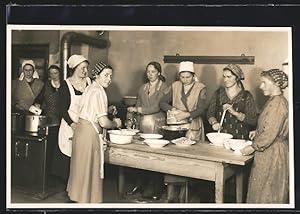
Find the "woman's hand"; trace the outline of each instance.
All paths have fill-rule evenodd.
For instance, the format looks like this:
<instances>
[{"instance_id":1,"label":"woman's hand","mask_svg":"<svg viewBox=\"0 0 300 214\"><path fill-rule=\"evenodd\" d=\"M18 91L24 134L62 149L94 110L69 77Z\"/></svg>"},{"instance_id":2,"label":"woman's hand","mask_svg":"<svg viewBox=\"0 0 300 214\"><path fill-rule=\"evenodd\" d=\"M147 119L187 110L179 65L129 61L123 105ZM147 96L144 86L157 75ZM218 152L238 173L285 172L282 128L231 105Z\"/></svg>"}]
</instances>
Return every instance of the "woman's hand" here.
<instances>
[{"instance_id":1,"label":"woman's hand","mask_svg":"<svg viewBox=\"0 0 300 214\"><path fill-rule=\"evenodd\" d=\"M115 123L116 124L116 128L121 128L122 126L122 122L120 118L114 118L113 120Z\"/></svg>"},{"instance_id":2,"label":"woman's hand","mask_svg":"<svg viewBox=\"0 0 300 214\"><path fill-rule=\"evenodd\" d=\"M114 115L116 115L118 113L117 110L116 106L112 105L108 107L108 113Z\"/></svg>"},{"instance_id":3,"label":"woman's hand","mask_svg":"<svg viewBox=\"0 0 300 214\"><path fill-rule=\"evenodd\" d=\"M221 124L217 122L218 123L214 123L212 126L212 129L215 131L217 131L221 128L223 128L219 125Z\"/></svg>"},{"instance_id":4,"label":"woman's hand","mask_svg":"<svg viewBox=\"0 0 300 214\"><path fill-rule=\"evenodd\" d=\"M232 114L235 115L236 111L233 109L233 105L227 103L223 105L223 111L227 110L228 111Z\"/></svg>"},{"instance_id":5,"label":"woman's hand","mask_svg":"<svg viewBox=\"0 0 300 214\"><path fill-rule=\"evenodd\" d=\"M77 123L73 122L70 126L72 129L74 131L76 127Z\"/></svg>"},{"instance_id":6,"label":"woman's hand","mask_svg":"<svg viewBox=\"0 0 300 214\"><path fill-rule=\"evenodd\" d=\"M256 130L252 131L250 131L249 134L249 139L252 140L253 140L256 135Z\"/></svg>"},{"instance_id":7,"label":"woman's hand","mask_svg":"<svg viewBox=\"0 0 300 214\"><path fill-rule=\"evenodd\" d=\"M127 110L129 112L137 112L137 108L135 107L128 107Z\"/></svg>"},{"instance_id":8,"label":"woman's hand","mask_svg":"<svg viewBox=\"0 0 300 214\"><path fill-rule=\"evenodd\" d=\"M177 121L181 121L182 120L190 117L190 113L189 112L179 111L178 113L174 114L174 116Z\"/></svg>"},{"instance_id":9,"label":"woman's hand","mask_svg":"<svg viewBox=\"0 0 300 214\"><path fill-rule=\"evenodd\" d=\"M245 155L251 155L254 151L255 153L255 150L252 146L248 145L239 151L242 153L240 154Z\"/></svg>"}]
</instances>

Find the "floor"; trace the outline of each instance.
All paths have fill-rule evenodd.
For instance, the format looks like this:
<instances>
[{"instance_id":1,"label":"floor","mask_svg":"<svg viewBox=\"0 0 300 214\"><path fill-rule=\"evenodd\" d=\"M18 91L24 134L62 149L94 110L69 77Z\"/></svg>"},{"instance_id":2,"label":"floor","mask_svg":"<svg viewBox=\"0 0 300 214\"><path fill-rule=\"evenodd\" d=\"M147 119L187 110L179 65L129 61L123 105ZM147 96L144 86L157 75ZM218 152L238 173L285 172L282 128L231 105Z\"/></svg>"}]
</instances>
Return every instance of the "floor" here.
<instances>
[{"instance_id":1,"label":"floor","mask_svg":"<svg viewBox=\"0 0 300 214\"><path fill-rule=\"evenodd\" d=\"M68 203L70 202L65 191L65 187L63 183L59 178L50 175L48 178L48 183L45 194L31 190L27 187L17 187L13 186L11 192L11 202L14 203ZM160 199L158 200L143 199L139 193L131 196L126 195L122 198L118 197L117 186L118 171L118 167L113 165L105 166L104 193L104 203L166 203L166 185L164 190ZM206 181L192 180L189 189L189 199L188 203L214 203L214 183ZM234 192L230 189L225 190L229 193L225 195L225 203L234 202L235 197ZM132 180L132 176L128 175L125 185L126 188L125 191L128 191L135 186Z\"/></svg>"}]
</instances>

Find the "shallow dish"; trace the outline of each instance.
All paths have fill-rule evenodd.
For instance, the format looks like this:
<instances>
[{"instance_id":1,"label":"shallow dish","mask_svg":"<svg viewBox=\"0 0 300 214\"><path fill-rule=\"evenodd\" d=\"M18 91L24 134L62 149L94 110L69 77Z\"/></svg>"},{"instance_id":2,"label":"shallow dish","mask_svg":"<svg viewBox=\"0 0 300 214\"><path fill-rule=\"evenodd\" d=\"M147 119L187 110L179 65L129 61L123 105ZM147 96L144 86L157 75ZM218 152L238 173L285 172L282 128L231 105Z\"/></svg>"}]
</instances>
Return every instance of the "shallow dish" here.
<instances>
[{"instance_id":1,"label":"shallow dish","mask_svg":"<svg viewBox=\"0 0 300 214\"><path fill-rule=\"evenodd\" d=\"M197 143L196 142L196 141L191 140L185 137L180 137L182 138L175 139L171 141L173 143L178 146L182 147L186 147L190 146Z\"/></svg>"},{"instance_id":2,"label":"shallow dish","mask_svg":"<svg viewBox=\"0 0 300 214\"><path fill-rule=\"evenodd\" d=\"M161 148L168 144L169 142L168 140L160 139L147 139L143 141L145 142L144 143L148 145L153 148Z\"/></svg>"},{"instance_id":3,"label":"shallow dish","mask_svg":"<svg viewBox=\"0 0 300 214\"><path fill-rule=\"evenodd\" d=\"M226 133L210 132L212 133L207 133L206 135L208 139L213 145L218 146L223 146L223 141L226 139L230 139L234 136L233 135Z\"/></svg>"},{"instance_id":4,"label":"shallow dish","mask_svg":"<svg viewBox=\"0 0 300 214\"><path fill-rule=\"evenodd\" d=\"M163 137L161 134L140 134L141 137L145 139L159 139Z\"/></svg>"}]
</instances>

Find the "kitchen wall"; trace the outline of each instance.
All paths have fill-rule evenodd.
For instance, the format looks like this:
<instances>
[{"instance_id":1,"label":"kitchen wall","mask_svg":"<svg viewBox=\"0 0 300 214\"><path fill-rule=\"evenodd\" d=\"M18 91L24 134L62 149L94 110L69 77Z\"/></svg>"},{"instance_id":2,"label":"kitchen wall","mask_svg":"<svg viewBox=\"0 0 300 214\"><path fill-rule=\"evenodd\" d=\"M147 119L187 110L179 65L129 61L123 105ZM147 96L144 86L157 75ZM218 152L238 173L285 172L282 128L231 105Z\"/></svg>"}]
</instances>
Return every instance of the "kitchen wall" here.
<instances>
[{"instance_id":1,"label":"kitchen wall","mask_svg":"<svg viewBox=\"0 0 300 214\"><path fill-rule=\"evenodd\" d=\"M91 36L109 40L110 46L105 49L101 49L83 44L73 44L71 48L71 54L82 54L88 58L90 62L90 71L99 60L110 63L114 69L114 77L113 84L109 87L107 91L110 102L116 103L121 102L123 95L136 95L138 87L143 83L145 67L148 62L155 60L162 63L163 73L167 79L167 84L177 79L178 63L164 63L163 60L164 55L173 55L178 54L182 55L215 56L239 56L243 54L250 56L255 56L255 65L241 65L245 75L244 86L253 94L256 101L258 110L260 110L266 99L259 90L259 75L261 70L275 68L281 68L282 63L288 58L288 36L287 32L258 32L216 31L192 31L106 31L101 35L96 31L74 31L76 32L83 33ZM68 31L48 30L21 30L12 32L12 44L49 44L49 64L59 64L60 39ZM214 91L218 88L222 81L222 68L227 65L205 64L195 64L196 76L207 86L208 92L208 101Z\"/></svg>"},{"instance_id":2,"label":"kitchen wall","mask_svg":"<svg viewBox=\"0 0 300 214\"><path fill-rule=\"evenodd\" d=\"M108 60L115 70L113 83L108 90L109 97L112 102L116 102L120 101L123 95L136 95L138 87L143 83L143 77L146 64L150 61L154 60L162 63L163 73L167 79L168 84L177 78L178 63L164 63L163 60L164 55L174 55L177 53L181 55L220 56L239 56L243 54L250 56L255 56L255 65L240 65L245 74L244 87L253 93L259 111L266 100L259 89L259 75L261 70L275 68L281 68L282 63L288 56L288 34L285 32L224 32L220 31L216 32L187 32L179 31L175 32L163 31L112 31L108 33L111 45L108 51ZM222 73L222 68L227 65L205 64L195 64L196 76L207 86L208 92L208 98L210 98L214 90L218 88L221 83Z\"/></svg>"}]
</instances>

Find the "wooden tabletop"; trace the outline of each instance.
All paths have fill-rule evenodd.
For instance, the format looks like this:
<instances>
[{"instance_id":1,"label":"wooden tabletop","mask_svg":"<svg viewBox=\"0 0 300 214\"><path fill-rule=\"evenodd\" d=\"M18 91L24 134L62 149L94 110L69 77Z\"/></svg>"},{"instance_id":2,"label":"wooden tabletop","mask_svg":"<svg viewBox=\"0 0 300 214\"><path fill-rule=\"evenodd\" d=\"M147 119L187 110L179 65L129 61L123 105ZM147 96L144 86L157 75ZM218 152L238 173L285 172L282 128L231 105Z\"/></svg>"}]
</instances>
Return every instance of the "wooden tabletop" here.
<instances>
[{"instance_id":1,"label":"wooden tabletop","mask_svg":"<svg viewBox=\"0 0 300 214\"><path fill-rule=\"evenodd\" d=\"M141 142L135 141L134 143L122 145L118 144L110 143L108 147L126 149L135 151L139 151L158 154L168 155L188 158L191 159L207 160L210 161L226 163L237 165L245 165L253 159L253 155L248 156L244 156L236 154L233 151L225 149L226 148L211 145L208 141L200 141L193 145L186 147L180 147L172 143L170 143L162 148L152 148L147 145Z\"/></svg>"}]
</instances>

